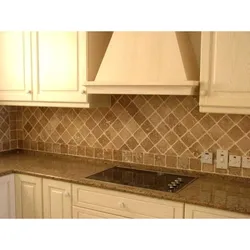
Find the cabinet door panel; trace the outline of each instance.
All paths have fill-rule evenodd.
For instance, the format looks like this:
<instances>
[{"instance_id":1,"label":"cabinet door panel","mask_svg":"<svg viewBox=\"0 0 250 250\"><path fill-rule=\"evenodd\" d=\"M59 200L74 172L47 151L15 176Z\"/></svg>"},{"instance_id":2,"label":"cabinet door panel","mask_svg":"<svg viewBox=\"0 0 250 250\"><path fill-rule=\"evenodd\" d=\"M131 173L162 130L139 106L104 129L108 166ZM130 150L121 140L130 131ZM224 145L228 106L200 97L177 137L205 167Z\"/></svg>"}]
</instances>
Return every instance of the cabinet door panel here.
<instances>
[{"instance_id":1,"label":"cabinet door panel","mask_svg":"<svg viewBox=\"0 0 250 250\"><path fill-rule=\"evenodd\" d=\"M22 175L18 174L15 178L16 194L16 212L17 218L31 218L33 219L38 218L42 218L42 182L41 178L26 175Z\"/></svg>"},{"instance_id":2,"label":"cabinet door panel","mask_svg":"<svg viewBox=\"0 0 250 250\"><path fill-rule=\"evenodd\" d=\"M28 101L32 100L32 96L30 91L32 90L31 75L31 47L30 41L31 37L29 32L0 32L0 96L0 101Z\"/></svg>"},{"instance_id":3,"label":"cabinet door panel","mask_svg":"<svg viewBox=\"0 0 250 250\"><path fill-rule=\"evenodd\" d=\"M232 113L250 114L250 32L202 32L201 55L201 86L200 111L205 112Z\"/></svg>"},{"instance_id":4,"label":"cabinet door panel","mask_svg":"<svg viewBox=\"0 0 250 250\"><path fill-rule=\"evenodd\" d=\"M86 32L36 32L32 34L32 54L33 58L34 88L34 100L38 101L65 102L86 102L86 95L81 92L85 89L83 85L86 79Z\"/></svg>"},{"instance_id":5,"label":"cabinet door panel","mask_svg":"<svg viewBox=\"0 0 250 250\"><path fill-rule=\"evenodd\" d=\"M71 212L71 184L69 183L47 179L43 179L43 194L44 214L44 218L70 218L72 217Z\"/></svg>"},{"instance_id":6,"label":"cabinet door panel","mask_svg":"<svg viewBox=\"0 0 250 250\"><path fill-rule=\"evenodd\" d=\"M115 215L99 211L84 208L74 207L73 208L73 218L82 219L86 218L87 219L104 219L104 218L108 219L112 219L112 218L116 219L121 218L126 218L124 217Z\"/></svg>"},{"instance_id":7,"label":"cabinet door panel","mask_svg":"<svg viewBox=\"0 0 250 250\"><path fill-rule=\"evenodd\" d=\"M0 218L15 218L15 190L14 175L12 174L13 175L9 175L1 177L0 178Z\"/></svg>"},{"instance_id":8,"label":"cabinet door panel","mask_svg":"<svg viewBox=\"0 0 250 250\"><path fill-rule=\"evenodd\" d=\"M194 205L185 204L185 219L216 219L243 218L250 218L250 216L244 214L232 212L227 211L213 208L206 207Z\"/></svg>"}]
</instances>

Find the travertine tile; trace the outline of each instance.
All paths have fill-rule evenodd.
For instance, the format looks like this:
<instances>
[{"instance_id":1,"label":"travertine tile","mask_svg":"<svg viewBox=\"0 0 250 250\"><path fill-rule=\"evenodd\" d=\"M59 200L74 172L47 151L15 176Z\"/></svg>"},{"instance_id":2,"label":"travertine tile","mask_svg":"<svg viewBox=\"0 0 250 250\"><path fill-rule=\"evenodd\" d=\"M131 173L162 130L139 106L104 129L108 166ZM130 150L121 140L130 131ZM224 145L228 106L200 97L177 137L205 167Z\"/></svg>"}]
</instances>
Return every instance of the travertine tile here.
<instances>
[{"instance_id":1,"label":"travertine tile","mask_svg":"<svg viewBox=\"0 0 250 250\"><path fill-rule=\"evenodd\" d=\"M230 175L241 176L242 174L242 168L240 167L230 167L228 168L229 174Z\"/></svg>"},{"instance_id":2,"label":"travertine tile","mask_svg":"<svg viewBox=\"0 0 250 250\"><path fill-rule=\"evenodd\" d=\"M145 153L144 156L144 162L142 162L146 165L154 165L154 155L152 154Z\"/></svg>"},{"instance_id":3,"label":"travertine tile","mask_svg":"<svg viewBox=\"0 0 250 250\"><path fill-rule=\"evenodd\" d=\"M156 166L160 166L165 167L166 165L166 160L164 159L166 159L165 155L155 155L155 164Z\"/></svg>"},{"instance_id":4,"label":"travertine tile","mask_svg":"<svg viewBox=\"0 0 250 250\"><path fill-rule=\"evenodd\" d=\"M201 164L200 159L190 159L190 168L191 170L195 170L200 171L201 169Z\"/></svg>"},{"instance_id":5,"label":"travertine tile","mask_svg":"<svg viewBox=\"0 0 250 250\"><path fill-rule=\"evenodd\" d=\"M177 168L177 159L179 159L175 156L166 156L166 166L170 168Z\"/></svg>"},{"instance_id":6,"label":"travertine tile","mask_svg":"<svg viewBox=\"0 0 250 250\"><path fill-rule=\"evenodd\" d=\"M205 172L214 173L214 168L215 170L214 164L202 164L202 171Z\"/></svg>"},{"instance_id":7,"label":"travertine tile","mask_svg":"<svg viewBox=\"0 0 250 250\"><path fill-rule=\"evenodd\" d=\"M178 168L183 169L189 169L189 158L187 157L178 157Z\"/></svg>"},{"instance_id":8,"label":"travertine tile","mask_svg":"<svg viewBox=\"0 0 250 250\"><path fill-rule=\"evenodd\" d=\"M143 164L143 153L133 153L132 156L132 161L135 163L139 164Z\"/></svg>"},{"instance_id":9,"label":"travertine tile","mask_svg":"<svg viewBox=\"0 0 250 250\"><path fill-rule=\"evenodd\" d=\"M104 154L103 155L105 160L112 160L113 158L113 150L111 149L104 149L103 152Z\"/></svg>"},{"instance_id":10,"label":"travertine tile","mask_svg":"<svg viewBox=\"0 0 250 250\"><path fill-rule=\"evenodd\" d=\"M94 148L88 147L86 147L86 156L89 157L94 157Z\"/></svg>"},{"instance_id":11,"label":"travertine tile","mask_svg":"<svg viewBox=\"0 0 250 250\"><path fill-rule=\"evenodd\" d=\"M0 107L0 140L3 148L13 148L17 143L19 148L36 149L40 151L51 151L59 153L87 155L91 157L102 157L106 159L141 163L151 165L164 165L161 160L166 156L178 157L178 167L187 169L187 158L194 162L205 149L214 152L219 148L228 149L232 154L249 155L250 151L250 116L238 115L199 113L198 98L189 96L151 96L115 95L112 99L112 108L86 109L30 107ZM212 172L217 170L205 165L201 167L198 163L192 167L197 171ZM236 174L231 171L221 172L221 174ZM78 147L82 147L81 152Z\"/></svg>"},{"instance_id":12,"label":"travertine tile","mask_svg":"<svg viewBox=\"0 0 250 250\"><path fill-rule=\"evenodd\" d=\"M85 156L86 154L86 147L82 146L77 146L77 155L81 156Z\"/></svg>"}]
</instances>

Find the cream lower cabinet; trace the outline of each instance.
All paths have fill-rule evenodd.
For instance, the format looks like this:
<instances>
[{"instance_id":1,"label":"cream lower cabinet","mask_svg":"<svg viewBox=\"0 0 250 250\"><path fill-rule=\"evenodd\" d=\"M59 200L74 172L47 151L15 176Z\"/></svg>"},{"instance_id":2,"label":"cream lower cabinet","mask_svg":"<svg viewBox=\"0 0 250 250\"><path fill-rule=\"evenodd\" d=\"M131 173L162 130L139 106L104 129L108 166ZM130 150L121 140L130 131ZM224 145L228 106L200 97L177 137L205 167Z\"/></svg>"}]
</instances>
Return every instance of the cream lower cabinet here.
<instances>
[{"instance_id":1,"label":"cream lower cabinet","mask_svg":"<svg viewBox=\"0 0 250 250\"><path fill-rule=\"evenodd\" d=\"M72 218L71 189L71 183L70 183L59 181L48 179L43 179L43 206L44 218L50 218L54 219L59 218Z\"/></svg>"},{"instance_id":2,"label":"cream lower cabinet","mask_svg":"<svg viewBox=\"0 0 250 250\"><path fill-rule=\"evenodd\" d=\"M110 190L86 186L72 184L73 200L73 218L142 218L183 218L183 214L184 204L180 202L167 201L165 200L150 198L143 196Z\"/></svg>"},{"instance_id":3,"label":"cream lower cabinet","mask_svg":"<svg viewBox=\"0 0 250 250\"><path fill-rule=\"evenodd\" d=\"M212 208L167 200L152 198L140 195L132 194L120 191L116 191L88 186L73 184L66 182L20 174L15 174L0 177L0 218L50 218L54 219L73 218L77 219L92 218L105 218L110 219L129 218L140 219L138 218L185 219L206 219L239 218L250 218L250 215L233 212Z\"/></svg>"},{"instance_id":4,"label":"cream lower cabinet","mask_svg":"<svg viewBox=\"0 0 250 250\"><path fill-rule=\"evenodd\" d=\"M201 41L201 55L200 78L200 99L199 103L201 112L218 113L250 114L250 69L249 65L250 61L250 32L202 32Z\"/></svg>"},{"instance_id":5,"label":"cream lower cabinet","mask_svg":"<svg viewBox=\"0 0 250 250\"><path fill-rule=\"evenodd\" d=\"M108 213L103 212L101 211L90 209L73 206L73 218L82 219L93 219L97 218L104 219L104 218L111 219L116 219L127 218L125 217L124 217Z\"/></svg>"},{"instance_id":6,"label":"cream lower cabinet","mask_svg":"<svg viewBox=\"0 0 250 250\"><path fill-rule=\"evenodd\" d=\"M250 218L250 216L248 215L243 214L239 213L231 212L219 209L205 207L201 206L185 204L185 219L231 219L236 218L234 219L241 218Z\"/></svg>"},{"instance_id":7,"label":"cream lower cabinet","mask_svg":"<svg viewBox=\"0 0 250 250\"><path fill-rule=\"evenodd\" d=\"M16 174L15 176L15 180L16 202L16 217L19 218L42 218L43 216L42 201L42 178L40 178L28 175Z\"/></svg>"},{"instance_id":8,"label":"cream lower cabinet","mask_svg":"<svg viewBox=\"0 0 250 250\"><path fill-rule=\"evenodd\" d=\"M9 174L11 175L8 175L0 177L0 218L15 218L15 189L14 174Z\"/></svg>"}]
</instances>

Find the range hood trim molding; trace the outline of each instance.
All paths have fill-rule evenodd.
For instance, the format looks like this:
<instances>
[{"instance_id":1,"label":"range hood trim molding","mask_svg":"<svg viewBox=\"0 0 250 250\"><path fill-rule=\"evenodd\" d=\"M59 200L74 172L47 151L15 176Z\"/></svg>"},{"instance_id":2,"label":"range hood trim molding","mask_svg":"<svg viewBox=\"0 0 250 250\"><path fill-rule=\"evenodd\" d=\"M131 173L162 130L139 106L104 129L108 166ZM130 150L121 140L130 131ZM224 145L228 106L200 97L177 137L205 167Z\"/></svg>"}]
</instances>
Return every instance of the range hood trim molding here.
<instances>
[{"instance_id":1,"label":"range hood trim molding","mask_svg":"<svg viewBox=\"0 0 250 250\"><path fill-rule=\"evenodd\" d=\"M172 81L168 83L164 82L146 82L142 83L138 82L110 82L92 81L88 81L84 85L88 94L118 94L151 95L197 95L198 91L199 81Z\"/></svg>"}]
</instances>

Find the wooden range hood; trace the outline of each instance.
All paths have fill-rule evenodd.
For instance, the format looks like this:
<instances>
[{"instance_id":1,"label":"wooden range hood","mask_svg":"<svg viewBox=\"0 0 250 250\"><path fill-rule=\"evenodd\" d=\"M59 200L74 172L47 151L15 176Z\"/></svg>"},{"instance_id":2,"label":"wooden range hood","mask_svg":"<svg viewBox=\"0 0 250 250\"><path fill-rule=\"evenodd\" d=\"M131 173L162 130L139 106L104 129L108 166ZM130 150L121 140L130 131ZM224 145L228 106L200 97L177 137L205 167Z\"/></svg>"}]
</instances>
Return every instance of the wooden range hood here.
<instances>
[{"instance_id":1,"label":"wooden range hood","mask_svg":"<svg viewBox=\"0 0 250 250\"><path fill-rule=\"evenodd\" d=\"M190 39L189 32L113 32L112 36L94 81L87 82L85 86L88 94L132 94L155 95L192 95L197 94L199 82L199 67L193 46Z\"/></svg>"}]
</instances>

